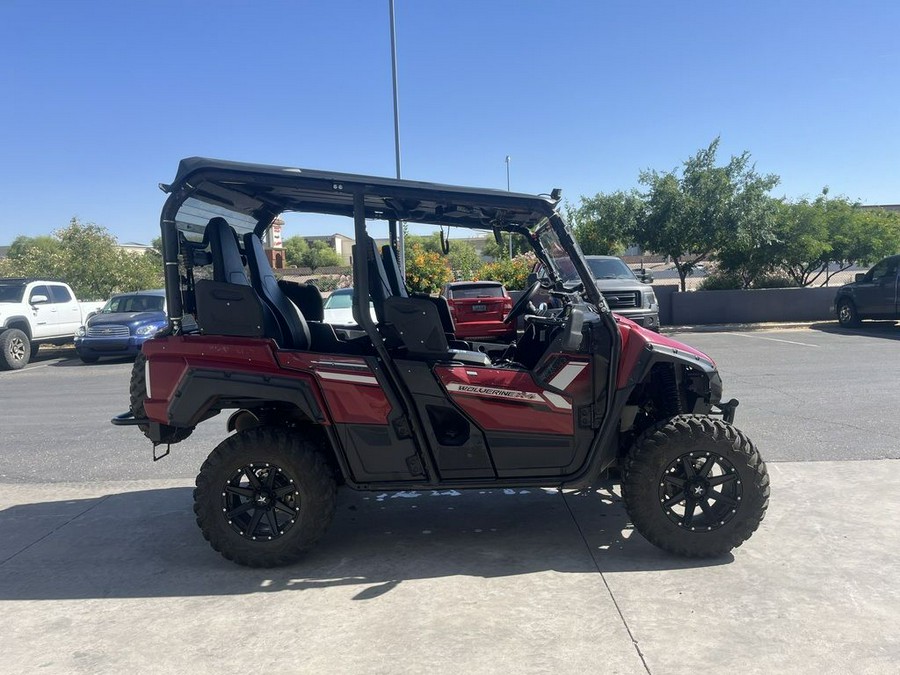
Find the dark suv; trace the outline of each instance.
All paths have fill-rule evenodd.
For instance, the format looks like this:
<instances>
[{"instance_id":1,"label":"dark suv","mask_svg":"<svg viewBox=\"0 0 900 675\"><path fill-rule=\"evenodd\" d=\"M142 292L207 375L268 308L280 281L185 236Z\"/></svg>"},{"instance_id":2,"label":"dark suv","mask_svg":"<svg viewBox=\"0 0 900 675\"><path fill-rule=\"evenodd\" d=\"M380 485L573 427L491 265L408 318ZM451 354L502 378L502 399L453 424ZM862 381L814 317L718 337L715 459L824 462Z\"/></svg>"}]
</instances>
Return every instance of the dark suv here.
<instances>
[{"instance_id":1,"label":"dark suv","mask_svg":"<svg viewBox=\"0 0 900 675\"><path fill-rule=\"evenodd\" d=\"M205 538L225 557L253 567L294 562L323 535L334 513L338 486L354 490L477 489L540 486L587 489L612 476L621 477L624 505L636 529L659 547L686 556L720 556L742 543L756 530L767 508L769 491L766 467L749 438L732 425L737 401L722 399L722 383L714 361L703 353L617 317L609 308L559 209L559 191L540 196L357 175L191 158L181 162L161 216L169 325L145 344L131 374L129 411L113 422L138 426L155 445L178 443L202 422L225 410L234 410L225 427L230 434L208 455L195 482L194 511ZM528 312L540 284L536 282L512 305L504 322L524 318L522 338L488 353L456 334L445 298L413 295L407 289L392 245L378 248L367 230L374 221L385 222L395 243L401 222L524 235L547 271L546 285L559 307L536 314ZM275 219L288 210L352 218L356 242L353 254L353 307L358 329L338 333L322 320L322 297L314 287L276 279L260 240ZM195 315L200 333L185 332L184 315Z\"/></svg>"},{"instance_id":2,"label":"dark suv","mask_svg":"<svg viewBox=\"0 0 900 675\"><path fill-rule=\"evenodd\" d=\"M858 273L854 282L840 287L836 293L834 309L842 326L857 326L862 319L880 319L895 320L900 319L900 255L895 255L884 259L875 265L866 273Z\"/></svg>"}]
</instances>

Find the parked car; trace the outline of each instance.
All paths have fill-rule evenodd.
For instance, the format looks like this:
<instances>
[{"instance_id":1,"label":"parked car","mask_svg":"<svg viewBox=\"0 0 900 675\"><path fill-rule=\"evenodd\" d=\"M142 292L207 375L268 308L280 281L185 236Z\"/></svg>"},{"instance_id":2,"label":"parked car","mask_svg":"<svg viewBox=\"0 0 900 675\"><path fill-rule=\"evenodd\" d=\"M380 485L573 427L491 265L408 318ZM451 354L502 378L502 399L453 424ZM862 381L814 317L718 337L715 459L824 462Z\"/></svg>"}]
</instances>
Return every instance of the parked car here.
<instances>
[{"instance_id":1,"label":"parked car","mask_svg":"<svg viewBox=\"0 0 900 675\"><path fill-rule=\"evenodd\" d=\"M446 298L454 321L456 338L463 340L494 340L509 342L516 338L516 322L503 322L513 307L513 301L502 283L494 281L464 281L445 284L440 294Z\"/></svg>"},{"instance_id":2,"label":"parked car","mask_svg":"<svg viewBox=\"0 0 900 675\"><path fill-rule=\"evenodd\" d=\"M96 363L100 357L135 357L140 351L143 343L168 323L165 300L165 291L160 289L119 294L112 297L99 312L90 317L75 333L75 351L84 363Z\"/></svg>"},{"instance_id":3,"label":"parked car","mask_svg":"<svg viewBox=\"0 0 900 675\"><path fill-rule=\"evenodd\" d=\"M615 256L590 255L584 257L595 280L595 284L611 310L615 313L627 318L644 327L659 332L659 305L655 293L649 283L653 281L652 275L644 269L636 273L622 260ZM542 264L538 263L528 281L546 278L546 273ZM552 306L553 302L545 293L536 297L536 302L544 302Z\"/></svg>"},{"instance_id":4,"label":"parked car","mask_svg":"<svg viewBox=\"0 0 900 675\"><path fill-rule=\"evenodd\" d=\"M862 319L872 319L895 320L900 319L900 254L888 257L879 262L867 272L856 274L855 282L839 287L835 297L834 310L841 326L857 326Z\"/></svg>"},{"instance_id":5,"label":"parked car","mask_svg":"<svg viewBox=\"0 0 900 675\"><path fill-rule=\"evenodd\" d=\"M41 344L70 344L75 330L103 303L84 303L77 300L70 286L62 282L28 278L0 278L0 370L12 370L24 367Z\"/></svg>"},{"instance_id":6,"label":"parked car","mask_svg":"<svg viewBox=\"0 0 900 675\"><path fill-rule=\"evenodd\" d=\"M353 305L353 288L346 288L333 291L329 297L324 301L324 315L323 322L326 323L339 326L353 326L357 325L352 309ZM373 319L376 320L374 308L370 302L370 313Z\"/></svg>"}]
</instances>

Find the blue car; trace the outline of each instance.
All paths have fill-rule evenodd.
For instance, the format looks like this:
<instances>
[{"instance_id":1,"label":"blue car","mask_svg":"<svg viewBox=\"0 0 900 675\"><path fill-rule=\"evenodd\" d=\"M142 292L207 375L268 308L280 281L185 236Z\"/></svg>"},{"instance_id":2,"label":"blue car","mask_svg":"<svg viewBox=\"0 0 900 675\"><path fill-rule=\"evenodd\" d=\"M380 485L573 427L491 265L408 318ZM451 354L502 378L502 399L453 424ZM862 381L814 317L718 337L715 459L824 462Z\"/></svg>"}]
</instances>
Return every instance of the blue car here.
<instances>
[{"instance_id":1,"label":"blue car","mask_svg":"<svg viewBox=\"0 0 900 675\"><path fill-rule=\"evenodd\" d=\"M119 294L112 297L99 312L91 316L77 331L75 337L75 348L78 355L84 363L94 363L101 357L134 357L139 353L144 342L167 324L167 319L164 290L160 289Z\"/></svg>"}]
</instances>

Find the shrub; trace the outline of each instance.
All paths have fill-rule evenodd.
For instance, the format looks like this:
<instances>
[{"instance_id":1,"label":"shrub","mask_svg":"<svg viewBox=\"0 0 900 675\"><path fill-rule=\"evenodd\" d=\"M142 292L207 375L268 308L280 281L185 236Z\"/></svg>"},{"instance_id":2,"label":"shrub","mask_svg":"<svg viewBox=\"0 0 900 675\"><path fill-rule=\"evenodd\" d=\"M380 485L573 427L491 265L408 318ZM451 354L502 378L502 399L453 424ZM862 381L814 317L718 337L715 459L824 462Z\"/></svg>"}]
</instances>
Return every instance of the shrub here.
<instances>
[{"instance_id":1,"label":"shrub","mask_svg":"<svg viewBox=\"0 0 900 675\"><path fill-rule=\"evenodd\" d=\"M447 260L437 252L425 250L417 241L408 248L406 263L406 283L409 291L414 292L432 294L436 293L448 282L452 280L453 275Z\"/></svg>"},{"instance_id":2,"label":"shrub","mask_svg":"<svg viewBox=\"0 0 900 675\"><path fill-rule=\"evenodd\" d=\"M533 267L536 259L533 253L527 253L510 259L502 259L482 265L476 272L474 276L474 280L491 280L503 283L506 288L512 290L518 290L525 289L527 285L527 278Z\"/></svg>"},{"instance_id":3,"label":"shrub","mask_svg":"<svg viewBox=\"0 0 900 675\"><path fill-rule=\"evenodd\" d=\"M739 290L744 286L741 277L736 274L717 271L704 278L698 287L698 290Z\"/></svg>"}]
</instances>

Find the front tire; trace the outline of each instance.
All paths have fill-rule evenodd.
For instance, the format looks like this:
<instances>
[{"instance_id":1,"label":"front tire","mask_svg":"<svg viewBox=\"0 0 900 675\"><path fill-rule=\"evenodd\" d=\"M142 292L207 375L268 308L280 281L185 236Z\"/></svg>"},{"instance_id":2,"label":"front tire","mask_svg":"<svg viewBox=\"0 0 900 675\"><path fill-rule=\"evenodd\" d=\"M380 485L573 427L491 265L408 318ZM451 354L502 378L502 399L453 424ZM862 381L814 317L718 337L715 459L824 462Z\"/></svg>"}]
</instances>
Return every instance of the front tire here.
<instances>
[{"instance_id":1,"label":"front tire","mask_svg":"<svg viewBox=\"0 0 900 675\"><path fill-rule=\"evenodd\" d=\"M840 325L846 327L856 327L860 325L860 318L853 302L848 299L843 299L838 303L837 310L838 320Z\"/></svg>"},{"instance_id":2,"label":"front tire","mask_svg":"<svg viewBox=\"0 0 900 675\"><path fill-rule=\"evenodd\" d=\"M214 550L238 564L253 567L274 567L294 563L323 536L334 515L336 498L336 481L319 445L295 431L273 427L255 427L230 436L215 449L204 463L196 480L194 507L198 525Z\"/></svg>"},{"instance_id":3,"label":"front tire","mask_svg":"<svg viewBox=\"0 0 900 675\"><path fill-rule=\"evenodd\" d=\"M30 360L32 352L32 347L31 342L27 335L22 331L18 329L11 328L0 333L0 370L17 370L23 368Z\"/></svg>"},{"instance_id":4,"label":"front tire","mask_svg":"<svg viewBox=\"0 0 900 675\"><path fill-rule=\"evenodd\" d=\"M638 439L627 458L623 486L625 507L636 529L653 544L669 552L688 557L719 557L741 545L758 528L768 506L769 482L766 466L752 443L743 433L724 421L701 416L681 415L651 428Z\"/></svg>"}]
</instances>

